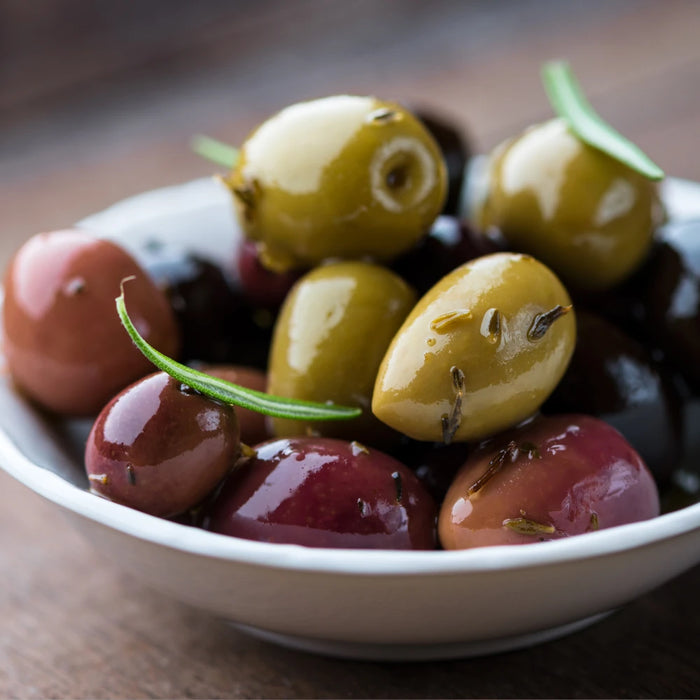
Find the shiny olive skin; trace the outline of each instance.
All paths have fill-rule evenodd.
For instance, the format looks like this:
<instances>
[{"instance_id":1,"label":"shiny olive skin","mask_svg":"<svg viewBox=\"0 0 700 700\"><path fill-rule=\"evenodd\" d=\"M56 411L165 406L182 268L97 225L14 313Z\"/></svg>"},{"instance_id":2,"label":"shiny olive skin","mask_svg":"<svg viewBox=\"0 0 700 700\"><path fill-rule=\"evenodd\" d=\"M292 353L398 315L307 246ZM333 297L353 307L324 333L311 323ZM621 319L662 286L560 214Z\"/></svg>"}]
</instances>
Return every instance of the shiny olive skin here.
<instances>
[{"instance_id":1,"label":"shiny olive skin","mask_svg":"<svg viewBox=\"0 0 700 700\"><path fill-rule=\"evenodd\" d=\"M555 275L545 266L530 256L513 253L497 253L470 261L447 275L418 302L394 338L383 360L377 376L372 402L373 413L388 425L412 438L429 441L474 441L490 436L531 416L551 393L566 369L575 345L575 321L568 294Z\"/></svg>"},{"instance_id":2,"label":"shiny olive skin","mask_svg":"<svg viewBox=\"0 0 700 700\"><path fill-rule=\"evenodd\" d=\"M496 237L491 237L476 231L466 223L452 216L442 215L435 220L427 236L420 241L414 248L400 256L391 263L390 268L402 277L421 295L425 293L447 274L460 265L474 258L504 250L503 241Z\"/></svg>"},{"instance_id":3,"label":"shiny olive skin","mask_svg":"<svg viewBox=\"0 0 700 700\"><path fill-rule=\"evenodd\" d=\"M660 510L658 492L652 476L637 453L616 430L599 419L582 415L562 415L536 418L522 427L488 441L466 461L449 490L441 507L438 528L440 542L445 549L461 549L493 545L526 544L557 539L657 517Z\"/></svg>"},{"instance_id":4,"label":"shiny olive skin","mask_svg":"<svg viewBox=\"0 0 700 700\"><path fill-rule=\"evenodd\" d=\"M398 446L391 448L390 454L411 469L428 491L438 503L442 502L459 468L463 465L473 448L471 444L462 442L446 444L439 442L422 442L403 437Z\"/></svg>"},{"instance_id":5,"label":"shiny olive skin","mask_svg":"<svg viewBox=\"0 0 700 700\"><path fill-rule=\"evenodd\" d=\"M218 362L229 360L235 355L238 338L234 318L245 314L245 306L240 294L236 293L222 269L213 263L177 246L165 244L154 245L140 253L140 258L147 273L165 293L172 307L181 330L182 343L181 356L184 361L196 360Z\"/></svg>"},{"instance_id":6,"label":"shiny olive skin","mask_svg":"<svg viewBox=\"0 0 700 700\"><path fill-rule=\"evenodd\" d=\"M652 340L675 365L695 394L700 394L700 219L670 222L657 231L659 244L645 269L643 301L646 314L647 328Z\"/></svg>"},{"instance_id":7,"label":"shiny olive skin","mask_svg":"<svg viewBox=\"0 0 700 700\"><path fill-rule=\"evenodd\" d=\"M264 267L260 261L257 243L244 239L239 244L237 259L237 276L241 290L247 301L252 306L276 312L279 308L296 281L302 276L304 270L291 270L284 272L275 272Z\"/></svg>"},{"instance_id":8,"label":"shiny olive skin","mask_svg":"<svg viewBox=\"0 0 700 700\"><path fill-rule=\"evenodd\" d=\"M341 405L358 406L364 410L361 417L347 421L309 422L276 418L272 420L274 433L278 436L305 435L312 429L316 434L353 439L372 445L391 438L393 433L375 419L370 412L371 397L378 367L392 338L415 303L415 293L401 278L381 266L363 262L340 262L316 268L302 277L289 294L277 320L270 354L268 392L276 395L319 402L332 401Z\"/></svg>"},{"instance_id":9,"label":"shiny olive skin","mask_svg":"<svg viewBox=\"0 0 700 700\"><path fill-rule=\"evenodd\" d=\"M601 418L621 432L639 454L659 483L667 482L673 469L679 462L683 453L683 426L681 401L675 388L667 375L652 359L645 347L596 314L578 309L577 315L577 344L570 364L563 378L543 408L544 413L583 413Z\"/></svg>"},{"instance_id":10,"label":"shiny olive skin","mask_svg":"<svg viewBox=\"0 0 700 700\"><path fill-rule=\"evenodd\" d=\"M219 483L234 465L240 450L239 429L235 412L231 407L211 400L189 389L163 372L158 372L138 381L114 398L99 415L92 428L86 444L85 465L92 491L111 500L153 515L168 517L181 513L199 504Z\"/></svg>"},{"instance_id":11,"label":"shiny olive skin","mask_svg":"<svg viewBox=\"0 0 700 700\"><path fill-rule=\"evenodd\" d=\"M443 206L447 190L447 174L439 148L421 122L398 104L367 97L339 95L291 105L261 124L242 144L238 164L226 181L232 191L245 236L258 242L262 264L276 271L313 266L329 258L373 258L383 262L412 247L422 237Z\"/></svg>"},{"instance_id":12,"label":"shiny olive skin","mask_svg":"<svg viewBox=\"0 0 700 700\"><path fill-rule=\"evenodd\" d=\"M245 463L228 478L212 503L205 508L203 523L206 528L218 533L265 542L286 543L314 547L404 549L433 549L436 543L435 532L436 507L433 500L410 470L388 455L360 444L325 438L298 437L267 442L255 447L256 456Z\"/></svg>"},{"instance_id":13,"label":"shiny olive skin","mask_svg":"<svg viewBox=\"0 0 700 700\"><path fill-rule=\"evenodd\" d=\"M461 198L465 172L467 163L472 154L472 150L466 136L450 119L427 108L411 108L412 113L424 124L437 143L442 153L447 170L448 184L448 195L442 213L455 216L460 216Z\"/></svg>"},{"instance_id":14,"label":"shiny olive skin","mask_svg":"<svg viewBox=\"0 0 700 700\"><path fill-rule=\"evenodd\" d=\"M534 255L552 268L568 286L583 290L597 290L609 288L623 280L639 266L649 251L655 226L661 222L662 210L655 183L609 156L585 144L572 134L562 120L553 120L533 127L498 147L490 156L487 194L476 219L482 229L493 226L501 230L511 248Z\"/></svg>"},{"instance_id":15,"label":"shiny olive skin","mask_svg":"<svg viewBox=\"0 0 700 700\"><path fill-rule=\"evenodd\" d=\"M152 365L133 344L118 317L115 306L122 279L135 277L125 285L126 307L136 327L153 346L170 356L177 356L180 344L177 325L167 299L130 255L113 243L76 229L71 229L36 235L27 241L12 259L4 279L5 298L3 307L4 351L10 372L15 382L25 394L42 406L54 412L70 415L94 415L121 389L152 370Z\"/></svg>"},{"instance_id":16,"label":"shiny olive skin","mask_svg":"<svg viewBox=\"0 0 700 700\"><path fill-rule=\"evenodd\" d=\"M256 368L236 365L197 365L195 368L209 375L220 378L241 386L263 392L267 391L267 376L265 372ZM240 440L247 445L253 445L264 441L272 437L267 425L266 415L255 411L235 406L234 409L237 416L240 432Z\"/></svg>"}]
</instances>

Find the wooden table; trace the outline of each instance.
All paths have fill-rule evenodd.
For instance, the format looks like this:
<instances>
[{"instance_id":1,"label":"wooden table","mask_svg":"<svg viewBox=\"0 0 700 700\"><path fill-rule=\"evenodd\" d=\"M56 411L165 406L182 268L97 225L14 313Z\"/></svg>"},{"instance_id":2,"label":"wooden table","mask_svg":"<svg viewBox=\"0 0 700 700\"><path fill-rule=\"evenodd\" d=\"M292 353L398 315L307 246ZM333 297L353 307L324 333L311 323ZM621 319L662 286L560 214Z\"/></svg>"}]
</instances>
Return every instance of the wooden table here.
<instances>
[{"instance_id":1,"label":"wooden table","mask_svg":"<svg viewBox=\"0 0 700 700\"><path fill-rule=\"evenodd\" d=\"M270 2L243 11L237 4L209 2L197 17L183 17L170 28L152 16L151 42L135 44L138 33L124 34L128 52L115 40L81 44L79 34L64 51L68 73L46 58L23 55L16 62L0 104L0 262L3 266L20 242L41 229L58 228L130 194L208 174L210 168L187 151L189 134L202 131L235 143L262 117L296 99L338 92L371 93L430 104L451 115L470 133L478 149L489 149L508 134L551 114L537 76L542 60L567 56L599 111L653 156L670 174L700 180L700 3L689 0L590 0L582 4L548 0L515 0L498 3L445 1L373 3L369 0ZM121 573L107 553L97 553L70 528L56 509L0 472L0 697L63 697L697 697L700 693L700 568L696 568L583 632L534 648L481 659L415 664L377 664L336 661L281 649L243 636L220 621L161 596ZM24 13L20 29L31 39L32 24Z\"/></svg>"}]
</instances>

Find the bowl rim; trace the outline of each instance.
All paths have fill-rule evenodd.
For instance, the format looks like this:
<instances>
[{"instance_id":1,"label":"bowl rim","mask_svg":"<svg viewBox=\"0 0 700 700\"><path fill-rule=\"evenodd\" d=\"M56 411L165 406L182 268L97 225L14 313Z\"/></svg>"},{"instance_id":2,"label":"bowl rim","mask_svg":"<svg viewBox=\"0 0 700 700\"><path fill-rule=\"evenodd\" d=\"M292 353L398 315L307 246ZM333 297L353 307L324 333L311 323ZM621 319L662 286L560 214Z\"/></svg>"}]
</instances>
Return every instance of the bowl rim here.
<instances>
[{"instance_id":1,"label":"bowl rim","mask_svg":"<svg viewBox=\"0 0 700 700\"><path fill-rule=\"evenodd\" d=\"M340 575L377 576L399 575L404 576L448 575L541 567L606 556L656 544L700 529L700 502L650 519L572 537L526 545L500 545L453 551L436 550L420 551L315 548L296 545L252 541L220 534L153 516L110 501L77 486L31 461L4 430L0 430L0 468L37 494L71 512L131 537L194 555L269 568Z\"/></svg>"}]
</instances>

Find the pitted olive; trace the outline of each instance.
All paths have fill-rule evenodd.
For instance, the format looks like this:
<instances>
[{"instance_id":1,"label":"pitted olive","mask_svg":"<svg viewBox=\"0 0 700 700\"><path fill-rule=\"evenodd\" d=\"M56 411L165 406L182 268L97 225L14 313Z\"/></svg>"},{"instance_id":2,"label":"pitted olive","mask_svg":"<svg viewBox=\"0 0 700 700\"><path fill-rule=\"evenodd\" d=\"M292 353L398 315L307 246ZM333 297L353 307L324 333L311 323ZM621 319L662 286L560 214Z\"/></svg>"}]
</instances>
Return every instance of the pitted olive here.
<instances>
[{"instance_id":1,"label":"pitted olive","mask_svg":"<svg viewBox=\"0 0 700 700\"><path fill-rule=\"evenodd\" d=\"M552 120L533 127L498 147L489 158L488 189L485 200L476 215L478 225L482 228L494 226L499 228L512 248L535 256L551 267L568 285L583 290L606 289L623 280L643 261L651 246L653 229L662 220L662 210L655 183L618 161L579 140L561 120Z\"/></svg>"},{"instance_id":2,"label":"pitted olive","mask_svg":"<svg viewBox=\"0 0 700 700\"><path fill-rule=\"evenodd\" d=\"M439 146L420 121L399 105L369 97L340 95L291 105L263 123L244 142L237 165L226 181L233 193L246 237L258 242L262 264L277 271L298 267L310 267L328 258L373 258L383 262L412 247L425 233L442 208L447 192L446 170Z\"/></svg>"},{"instance_id":3,"label":"pitted olive","mask_svg":"<svg viewBox=\"0 0 700 700\"><path fill-rule=\"evenodd\" d=\"M272 394L299 399L318 401L333 401L338 404L362 407L363 417L349 421L309 424L301 421L274 419L274 433L279 436L305 435L311 429L324 436L345 437L373 444L378 440L382 441L388 431L370 412L371 395L378 367L391 340L415 302L415 293L400 277L380 266L362 262L343 262L316 268L299 280L284 303L275 328L270 358L268 391Z\"/></svg>"},{"instance_id":4,"label":"pitted olive","mask_svg":"<svg viewBox=\"0 0 700 700\"><path fill-rule=\"evenodd\" d=\"M546 266L529 256L511 253L497 253L470 261L446 276L419 301L393 340L383 360L377 376L372 403L373 413L386 424L415 439L446 442L479 440L524 420L535 412L555 387L565 371L575 346L575 321L569 296L559 280Z\"/></svg>"}]
</instances>

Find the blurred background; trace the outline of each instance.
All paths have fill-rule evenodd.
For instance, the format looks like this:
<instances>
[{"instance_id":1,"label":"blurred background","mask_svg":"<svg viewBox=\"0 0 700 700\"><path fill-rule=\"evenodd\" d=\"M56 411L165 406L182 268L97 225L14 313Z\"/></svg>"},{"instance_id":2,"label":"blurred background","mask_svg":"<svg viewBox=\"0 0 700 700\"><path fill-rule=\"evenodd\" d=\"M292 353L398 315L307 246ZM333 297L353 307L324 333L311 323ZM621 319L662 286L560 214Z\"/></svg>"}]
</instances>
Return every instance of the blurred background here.
<instances>
[{"instance_id":1,"label":"blurred background","mask_svg":"<svg viewBox=\"0 0 700 700\"><path fill-rule=\"evenodd\" d=\"M568 57L589 96L600 112L673 174L700 180L698 149L700 50L700 3L692 0L588 0L579 3L556 0L368 0L196 0L0 0L0 265L26 237L41 230L62 227L121 198L152 188L207 175L215 169L189 151L190 135L202 132L237 145L256 123L292 101L339 92L368 93L434 107L459 125L470 137L476 150L488 150L503 138L551 113L539 80L539 66L545 59Z\"/></svg>"}]
</instances>

